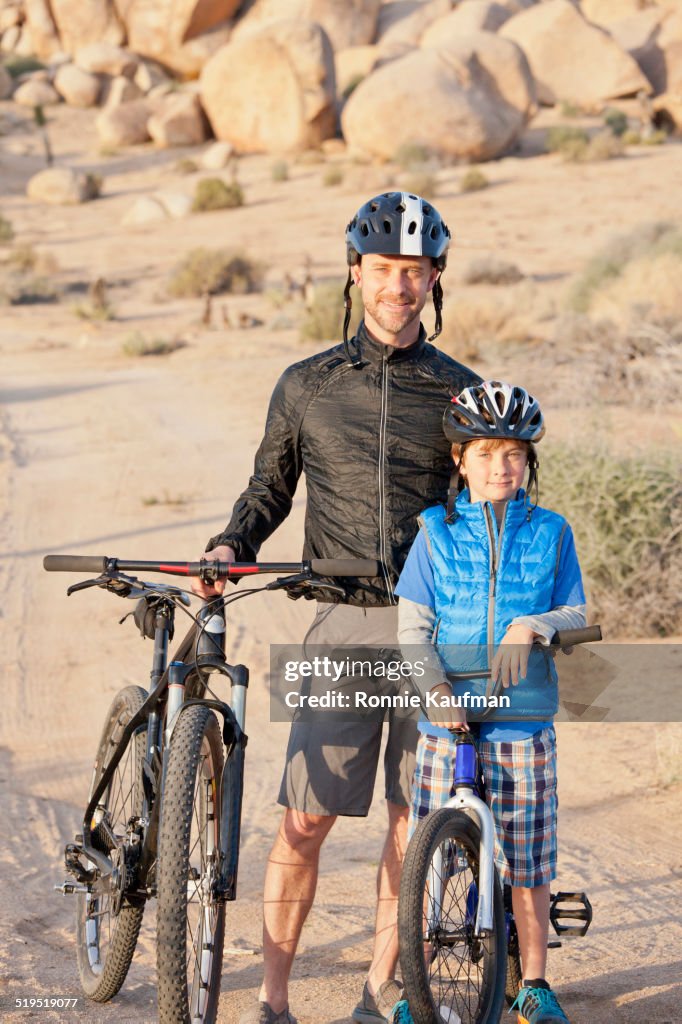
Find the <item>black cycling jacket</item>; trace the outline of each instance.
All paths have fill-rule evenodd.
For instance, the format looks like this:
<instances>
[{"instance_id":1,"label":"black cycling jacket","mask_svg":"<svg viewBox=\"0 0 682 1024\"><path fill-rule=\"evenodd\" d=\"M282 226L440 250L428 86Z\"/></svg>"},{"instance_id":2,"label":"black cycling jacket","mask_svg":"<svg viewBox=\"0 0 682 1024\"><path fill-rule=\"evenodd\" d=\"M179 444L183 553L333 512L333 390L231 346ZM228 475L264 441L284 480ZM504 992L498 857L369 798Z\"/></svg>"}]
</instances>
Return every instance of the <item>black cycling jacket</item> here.
<instances>
[{"instance_id":1,"label":"black cycling jacket","mask_svg":"<svg viewBox=\"0 0 682 1024\"><path fill-rule=\"evenodd\" d=\"M351 365L341 344L290 366L277 383L269 407L264 437L256 455L253 476L237 501L226 529L208 542L207 551L224 543L234 548L238 561L255 561L260 546L288 515L301 472L305 473L307 489L303 558L377 558L383 565L381 579L344 581L347 603L368 606L395 604L394 587L418 528L416 516L426 506L445 500L452 467L449 444L442 430L443 412L452 396L481 378L428 343L422 326L417 342L402 350L374 341L362 324L351 346L360 354L359 368ZM322 591L306 595L324 601L342 600Z\"/></svg>"}]
</instances>

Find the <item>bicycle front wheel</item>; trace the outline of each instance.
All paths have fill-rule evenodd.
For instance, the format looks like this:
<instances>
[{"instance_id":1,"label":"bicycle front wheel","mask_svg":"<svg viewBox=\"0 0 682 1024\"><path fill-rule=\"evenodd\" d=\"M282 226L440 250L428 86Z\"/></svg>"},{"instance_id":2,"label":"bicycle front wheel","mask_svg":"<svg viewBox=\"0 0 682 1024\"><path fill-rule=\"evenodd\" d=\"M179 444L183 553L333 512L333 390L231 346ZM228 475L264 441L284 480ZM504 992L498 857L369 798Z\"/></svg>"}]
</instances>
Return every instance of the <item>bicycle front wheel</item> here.
<instances>
[{"instance_id":1,"label":"bicycle front wheel","mask_svg":"<svg viewBox=\"0 0 682 1024\"><path fill-rule=\"evenodd\" d=\"M464 812L444 808L429 815L420 822L408 846L401 879L398 922L401 966L406 995L415 1024L498 1024L504 1000L506 963L506 944L502 893L495 874L493 898L493 930L486 937L474 934L478 901L480 829Z\"/></svg>"},{"instance_id":2,"label":"bicycle front wheel","mask_svg":"<svg viewBox=\"0 0 682 1024\"><path fill-rule=\"evenodd\" d=\"M108 1001L118 992L126 977L136 945L145 904L130 904L112 882L110 892L97 894L79 894L77 908L77 947L79 974L83 990L89 998L99 1002ZM146 750L146 728L143 724L133 735L95 812L95 826L92 832L92 846L119 860L119 878L123 878L124 848L128 839L127 828L130 819L141 815L143 807L142 765ZM127 686L116 695L109 710L97 752L90 794L91 796L112 756L117 750L122 732L148 695L141 687Z\"/></svg>"},{"instance_id":3,"label":"bicycle front wheel","mask_svg":"<svg viewBox=\"0 0 682 1024\"><path fill-rule=\"evenodd\" d=\"M181 712L171 738L161 806L158 854L157 956L159 1020L164 1024L211 1024L216 1018L219 997L225 922L225 903L216 899L215 893L219 861L221 779L224 759L221 732L215 714L206 707L194 705Z\"/></svg>"}]
</instances>

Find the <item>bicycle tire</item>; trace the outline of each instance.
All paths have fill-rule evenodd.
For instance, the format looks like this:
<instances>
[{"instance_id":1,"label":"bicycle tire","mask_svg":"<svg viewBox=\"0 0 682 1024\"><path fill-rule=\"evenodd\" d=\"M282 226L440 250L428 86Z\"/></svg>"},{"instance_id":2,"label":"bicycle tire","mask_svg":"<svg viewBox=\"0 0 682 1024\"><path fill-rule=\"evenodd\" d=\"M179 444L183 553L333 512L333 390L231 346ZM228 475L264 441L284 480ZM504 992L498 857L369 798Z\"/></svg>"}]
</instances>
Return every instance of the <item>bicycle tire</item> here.
<instances>
[{"instance_id":1,"label":"bicycle tire","mask_svg":"<svg viewBox=\"0 0 682 1024\"><path fill-rule=\"evenodd\" d=\"M487 937L476 938L474 929L479 871L480 828L463 812L444 808L429 815L420 822L408 846L401 878L398 919L400 960L405 992L415 1024L498 1024L504 1001L506 969L506 940L502 892L495 872L493 896L493 930ZM436 908L437 902L441 904L440 914Z\"/></svg>"},{"instance_id":2,"label":"bicycle tire","mask_svg":"<svg viewBox=\"0 0 682 1024\"><path fill-rule=\"evenodd\" d=\"M99 1002L107 1002L119 991L127 975L137 942L145 904L130 904L124 900L117 914L110 895L79 894L77 906L77 950L79 974L83 990L90 999ZM146 726L141 726L130 739L126 750L100 803L109 825L117 837L125 839L129 819L143 812L143 796L142 764L146 751ZM90 791L91 796L112 754L117 748L122 731L147 697L145 690L136 686L127 686L116 695L109 709L97 752ZM113 848L107 839L106 853ZM93 832L93 843L98 840Z\"/></svg>"},{"instance_id":3,"label":"bicycle tire","mask_svg":"<svg viewBox=\"0 0 682 1024\"><path fill-rule=\"evenodd\" d=\"M507 934L507 968L505 994L508 1006L511 1007L515 1001L521 987L523 978L517 930L513 915L511 891L505 884L503 897L505 906Z\"/></svg>"},{"instance_id":4,"label":"bicycle tire","mask_svg":"<svg viewBox=\"0 0 682 1024\"><path fill-rule=\"evenodd\" d=\"M225 920L225 902L216 900L213 890L219 859L221 781L224 757L221 733L216 716L210 709L195 704L182 711L173 731L168 753L163 793L161 798L158 858L157 956L159 1021L163 1024L212 1024L216 1017L220 990Z\"/></svg>"}]
</instances>

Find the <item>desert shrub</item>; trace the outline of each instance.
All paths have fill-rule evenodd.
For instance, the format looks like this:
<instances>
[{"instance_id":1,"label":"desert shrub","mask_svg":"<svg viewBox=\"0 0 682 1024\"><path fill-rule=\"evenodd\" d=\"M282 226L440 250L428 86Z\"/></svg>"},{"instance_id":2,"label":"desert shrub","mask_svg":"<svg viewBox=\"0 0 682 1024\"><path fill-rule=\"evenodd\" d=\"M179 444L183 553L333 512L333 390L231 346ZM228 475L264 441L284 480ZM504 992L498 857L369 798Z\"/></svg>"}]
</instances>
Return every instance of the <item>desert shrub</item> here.
<instances>
[{"instance_id":1,"label":"desert shrub","mask_svg":"<svg viewBox=\"0 0 682 1024\"><path fill-rule=\"evenodd\" d=\"M52 254L40 252L29 244L23 243L16 246L10 251L6 264L9 269L22 274L35 273L42 277L55 273L58 269L58 262Z\"/></svg>"},{"instance_id":2,"label":"desert shrub","mask_svg":"<svg viewBox=\"0 0 682 1024\"><path fill-rule=\"evenodd\" d=\"M289 168L287 162L284 160L276 160L271 167L271 178L274 183L288 181L289 175Z\"/></svg>"},{"instance_id":3,"label":"desert shrub","mask_svg":"<svg viewBox=\"0 0 682 1024\"><path fill-rule=\"evenodd\" d=\"M514 284L523 279L524 275L514 263L494 257L485 257L471 261L464 273L463 277L464 283L472 285L479 284L504 285Z\"/></svg>"},{"instance_id":4,"label":"desert shrub","mask_svg":"<svg viewBox=\"0 0 682 1024\"><path fill-rule=\"evenodd\" d=\"M88 172L85 177L84 192L84 201L90 201L99 198L101 194L104 182L103 176L99 174Z\"/></svg>"},{"instance_id":5,"label":"desert shrub","mask_svg":"<svg viewBox=\"0 0 682 1024\"><path fill-rule=\"evenodd\" d=\"M310 307L307 311L300 328L300 339L306 341L337 342L341 340L344 315L343 294L345 279L321 282L315 285L314 296ZM354 287L351 292L353 306L351 324L351 335L365 312L360 292Z\"/></svg>"},{"instance_id":6,"label":"desert shrub","mask_svg":"<svg viewBox=\"0 0 682 1024\"><path fill-rule=\"evenodd\" d=\"M599 132L591 138L582 156L578 156L578 162L596 162L616 158L622 156L624 152L624 145L620 137L616 135L610 130L605 130Z\"/></svg>"},{"instance_id":7,"label":"desert shrub","mask_svg":"<svg viewBox=\"0 0 682 1024\"><path fill-rule=\"evenodd\" d=\"M33 56L28 56L12 54L3 58L3 63L5 68L13 78L17 78L21 75L35 71L45 70L46 65Z\"/></svg>"},{"instance_id":8,"label":"desert shrub","mask_svg":"<svg viewBox=\"0 0 682 1024\"><path fill-rule=\"evenodd\" d=\"M603 116L603 120L606 127L616 136L623 136L628 129L628 118L624 112L616 108L607 108Z\"/></svg>"},{"instance_id":9,"label":"desert shrub","mask_svg":"<svg viewBox=\"0 0 682 1024\"><path fill-rule=\"evenodd\" d=\"M5 217L0 214L0 244L6 244L12 241L14 237L14 231L10 222Z\"/></svg>"},{"instance_id":10,"label":"desert shrub","mask_svg":"<svg viewBox=\"0 0 682 1024\"><path fill-rule=\"evenodd\" d=\"M665 130L659 129L644 135L641 140L642 144L647 145L660 145L666 143L669 135Z\"/></svg>"},{"instance_id":11,"label":"desert shrub","mask_svg":"<svg viewBox=\"0 0 682 1024\"><path fill-rule=\"evenodd\" d=\"M563 100L559 106L559 112L562 117L569 118L574 118L581 117L584 112L581 106L570 100Z\"/></svg>"},{"instance_id":12,"label":"desert shrub","mask_svg":"<svg viewBox=\"0 0 682 1024\"><path fill-rule=\"evenodd\" d=\"M488 187L490 183L487 177L480 169L472 167L464 174L460 182L460 191L467 193L482 190Z\"/></svg>"},{"instance_id":13,"label":"desert shrub","mask_svg":"<svg viewBox=\"0 0 682 1024\"><path fill-rule=\"evenodd\" d=\"M344 173L343 168L337 165L333 165L328 167L325 171L322 180L323 187L335 187L341 185L344 179Z\"/></svg>"},{"instance_id":14,"label":"desert shrub","mask_svg":"<svg viewBox=\"0 0 682 1024\"><path fill-rule=\"evenodd\" d=\"M405 170L409 170L427 163L433 158L433 154L429 148L425 145L417 142L410 142L401 144L396 151L392 161Z\"/></svg>"},{"instance_id":15,"label":"desert shrub","mask_svg":"<svg viewBox=\"0 0 682 1024\"><path fill-rule=\"evenodd\" d=\"M207 293L214 294L230 293L237 294L259 291L262 287L265 267L260 262L253 260L245 254L237 251L198 248L190 251L172 272L168 286L169 293L176 297L198 297Z\"/></svg>"},{"instance_id":16,"label":"desert shrub","mask_svg":"<svg viewBox=\"0 0 682 1024\"><path fill-rule=\"evenodd\" d=\"M409 176L405 178L402 184L402 188L405 192L416 195L428 200L433 200L437 197L438 191L438 182L435 175L426 170L414 170Z\"/></svg>"},{"instance_id":17,"label":"desert shrub","mask_svg":"<svg viewBox=\"0 0 682 1024\"><path fill-rule=\"evenodd\" d=\"M615 237L592 259L588 262L583 271L574 281L568 294L567 303L568 307L577 312L587 312L595 295L609 282L618 277L629 262L644 258L650 260L667 253L682 257L682 227L672 222L653 222L641 225L630 232Z\"/></svg>"},{"instance_id":18,"label":"desert shrub","mask_svg":"<svg viewBox=\"0 0 682 1024\"><path fill-rule=\"evenodd\" d=\"M621 140L624 146L633 145L642 145L642 140L641 136L638 131L631 129L627 129L621 136Z\"/></svg>"},{"instance_id":19,"label":"desert shrub","mask_svg":"<svg viewBox=\"0 0 682 1024\"><path fill-rule=\"evenodd\" d=\"M186 175L196 173L199 169L199 165L193 158L184 157L177 160L174 165L174 171L179 174Z\"/></svg>"},{"instance_id":20,"label":"desert shrub","mask_svg":"<svg viewBox=\"0 0 682 1024\"><path fill-rule=\"evenodd\" d=\"M583 129L575 126L565 125L556 125L548 129L545 142L546 148L549 152L557 152L563 154L567 152L574 152L582 145L587 146L589 139L588 133Z\"/></svg>"},{"instance_id":21,"label":"desert shrub","mask_svg":"<svg viewBox=\"0 0 682 1024\"><path fill-rule=\"evenodd\" d=\"M541 501L566 516L573 528L587 592L591 616L602 623L605 633L635 636L675 634L682 630L682 592L678 586L682 570L682 486L679 460L672 455L655 450L636 456L618 455L604 448L550 446L543 456L541 474Z\"/></svg>"},{"instance_id":22,"label":"desert shrub","mask_svg":"<svg viewBox=\"0 0 682 1024\"><path fill-rule=\"evenodd\" d=\"M206 212L242 206L244 202L243 190L236 180L226 184L222 179L215 177L201 179L197 184L192 208L194 212Z\"/></svg>"},{"instance_id":23,"label":"desert shrub","mask_svg":"<svg viewBox=\"0 0 682 1024\"><path fill-rule=\"evenodd\" d=\"M475 295L459 294L456 301L447 305L443 331L437 343L440 348L460 360L497 360L501 355L507 360L509 346L532 344L539 340L538 323L548 316L549 311L545 306L547 299L534 282L524 281L502 293Z\"/></svg>"},{"instance_id":24,"label":"desert shrub","mask_svg":"<svg viewBox=\"0 0 682 1024\"><path fill-rule=\"evenodd\" d=\"M45 277L16 273L3 276L0 280L0 301L12 305L25 305L47 303L55 303L59 301L59 289Z\"/></svg>"},{"instance_id":25,"label":"desert shrub","mask_svg":"<svg viewBox=\"0 0 682 1024\"><path fill-rule=\"evenodd\" d=\"M125 355L136 357L167 355L179 349L186 347L186 342L176 338L162 338L158 337L149 339L140 331L134 331L123 342L122 349Z\"/></svg>"}]
</instances>

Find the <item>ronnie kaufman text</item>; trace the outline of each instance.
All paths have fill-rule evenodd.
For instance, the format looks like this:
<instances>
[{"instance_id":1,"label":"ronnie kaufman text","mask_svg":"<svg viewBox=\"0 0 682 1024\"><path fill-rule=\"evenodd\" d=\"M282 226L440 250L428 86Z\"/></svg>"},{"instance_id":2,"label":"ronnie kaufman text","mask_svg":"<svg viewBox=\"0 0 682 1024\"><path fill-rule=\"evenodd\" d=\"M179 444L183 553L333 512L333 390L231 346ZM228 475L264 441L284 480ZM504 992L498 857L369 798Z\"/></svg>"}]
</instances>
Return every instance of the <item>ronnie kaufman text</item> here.
<instances>
[{"instance_id":1,"label":"ronnie kaufman text","mask_svg":"<svg viewBox=\"0 0 682 1024\"><path fill-rule=\"evenodd\" d=\"M288 708L300 708L304 707L330 709L372 709L383 708L388 709L435 708L475 709L480 710L506 708L510 707L510 698L505 695L496 696L476 695L468 691L458 696L443 696L429 692L423 698L412 692L407 690L397 694L380 694L357 691L346 693L339 691L328 691L319 695L290 691L285 694L285 702Z\"/></svg>"}]
</instances>

